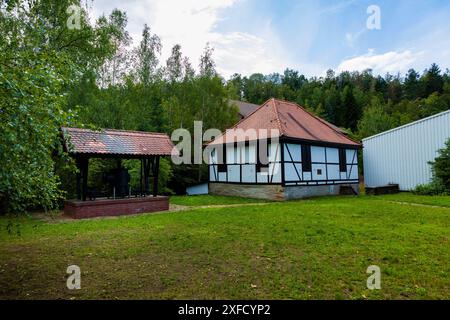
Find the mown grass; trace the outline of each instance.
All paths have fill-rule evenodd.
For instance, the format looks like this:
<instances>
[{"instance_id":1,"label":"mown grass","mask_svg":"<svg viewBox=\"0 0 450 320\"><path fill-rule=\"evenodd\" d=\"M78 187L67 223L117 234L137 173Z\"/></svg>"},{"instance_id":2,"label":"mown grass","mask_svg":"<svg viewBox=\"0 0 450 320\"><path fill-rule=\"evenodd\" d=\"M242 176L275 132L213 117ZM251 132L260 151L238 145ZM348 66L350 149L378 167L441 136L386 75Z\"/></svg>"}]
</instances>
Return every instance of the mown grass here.
<instances>
[{"instance_id":1,"label":"mown grass","mask_svg":"<svg viewBox=\"0 0 450 320\"><path fill-rule=\"evenodd\" d=\"M430 205L439 206L450 207L450 196L433 196L415 195L411 193L407 192L400 192L402 193L387 195L377 196L373 196L374 199L378 198L380 199L394 201L411 203L418 204Z\"/></svg>"},{"instance_id":2,"label":"mown grass","mask_svg":"<svg viewBox=\"0 0 450 320\"><path fill-rule=\"evenodd\" d=\"M195 206L218 205L242 204L255 203L268 202L267 200L246 198L241 197L229 196L207 195L197 195L193 196L170 196L170 203L172 204L190 206Z\"/></svg>"},{"instance_id":3,"label":"mown grass","mask_svg":"<svg viewBox=\"0 0 450 320\"><path fill-rule=\"evenodd\" d=\"M0 299L24 298L129 299L133 298L172 299L364 299L449 299L449 261L450 209L445 207L431 207L392 203L380 197L331 197L311 200L249 206L195 209L164 214L50 223L28 218L21 220L21 235L5 233L7 218L0 219ZM72 264L79 265L82 271L82 290L67 290L66 285L66 267ZM381 290L370 291L366 287L366 270L369 265L379 265L382 275Z\"/></svg>"}]
</instances>

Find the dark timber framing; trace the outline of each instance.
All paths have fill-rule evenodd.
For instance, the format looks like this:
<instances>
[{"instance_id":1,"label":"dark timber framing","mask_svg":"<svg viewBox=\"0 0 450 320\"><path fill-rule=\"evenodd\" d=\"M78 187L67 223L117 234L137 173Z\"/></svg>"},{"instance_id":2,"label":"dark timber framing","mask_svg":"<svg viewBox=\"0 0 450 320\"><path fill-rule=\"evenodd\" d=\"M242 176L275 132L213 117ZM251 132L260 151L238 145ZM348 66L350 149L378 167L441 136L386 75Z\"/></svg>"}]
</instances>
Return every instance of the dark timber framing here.
<instances>
[{"instance_id":1,"label":"dark timber framing","mask_svg":"<svg viewBox=\"0 0 450 320\"><path fill-rule=\"evenodd\" d=\"M359 183L359 179L350 179L351 174L353 167L359 165L355 161L359 147L357 146L299 139L295 139L283 137L279 139L278 147L280 150L280 161L268 161L271 165L280 164L281 170L281 182L273 182L273 175L267 175L267 182L258 182L258 175L257 177L259 162L259 143L256 143L256 152L257 158L256 163L226 163L226 155L224 164L227 169L221 173L226 173L225 181L219 180L219 172L218 168L220 164L212 163L208 165L209 172L208 177L211 176L211 168L214 174L215 182L209 179L209 183L243 184L248 185L271 185L294 186L323 185L352 184ZM350 172L345 171L347 176L343 179L329 179L328 175L328 165L339 165L339 174L341 174L341 168L350 166ZM255 165L255 182L243 182L242 179L243 166L247 165ZM324 147L325 157L325 162L311 161L311 146ZM302 150L302 161L294 161L290 150L287 143L300 145ZM286 180L285 167L285 163L292 163L299 180ZM324 165L326 179L319 179L313 180L313 165ZM240 177L238 181L229 181L228 176L228 166L239 166ZM333 148L338 149L339 162L328 162L327 155L327 148ZM307 160L309 167L309 171L302 170L301 174L298 172L296 164L300 164L303 168L303 160ZM348 163L346 155L346 149L355 150L351 163ZM235 147L238 143L234 142L229 144L222 144L222 150L226 153L226 146L231 144ZM304 180L304 172L311 174L311 180ZM303 151L309 149L308 156L304 159ZM249 145L249 141L245 141L245 146ZM341 159L341 152L345 154ZM267 142L267 147L271 144Z\"/></svg>"}]
</instances>

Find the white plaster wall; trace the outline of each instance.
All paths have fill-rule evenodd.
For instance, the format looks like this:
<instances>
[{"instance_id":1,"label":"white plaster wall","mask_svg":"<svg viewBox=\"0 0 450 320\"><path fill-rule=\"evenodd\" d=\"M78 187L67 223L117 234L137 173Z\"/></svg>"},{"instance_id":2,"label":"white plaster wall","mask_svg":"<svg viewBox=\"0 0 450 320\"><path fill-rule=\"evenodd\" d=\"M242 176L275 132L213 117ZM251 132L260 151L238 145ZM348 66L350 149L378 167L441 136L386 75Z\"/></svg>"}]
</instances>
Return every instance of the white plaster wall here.
<instances>
[{"instance_id":1,"label":"white plaster wall","mask_svg":"<svg viewBox=\"0 0 450 320\"><path fill-rule=\"evenodd\" d=\"M327 159L327 163L339 163L339 152L337 148L331 148L327 147L326 149Z\"/></svg>"},{"instance_id":2,"label":"white plaster wall","mask_svg":"<svg viewBox=\"0 0 450 320\"><path fill-rule=\"evenodd\" d=\"M328 179L331 180L336 180L340 179L339 165L327 165L328 175Z\"/></svg>"},{"instance_id":3,"label":"white plaster wall","mask_svg":"<svg viewBox=\"0 0 450 320\"><path fill-rule=\"evenodd\" d=\"M284 157L286 161L297 161L301 161L301 147L299 144L295 144L287 143L285 144L284 145ZM288 149L292 157L292 160L291 159L289 155L288 151Z\"/></svg>"},{"instance_id":4,"label":"white plaster wall","mask_svg":"<svg viewBox=\"0 0 450 320\"><path fill-rule=\"evenodd\" d=\"M209 168L209 173L210 181L216 181L217 170L217 166L215 165L210 165Z\"/></svg>"},{"instance_id":5,"label":"white plaster wall","mask_svg":"<svg viewBox=\"0 0 450 320\"><path fill-rule=\"evenodd\" d=\"M285 180L288 181L298 181L299 179L297 172L302 178L302 165L299 163L285 163ZM294 169L298 169L296 173L296 170Z\"/></svg>"},{"instance_id":6,"label":"white plaster wall","mask_svg":"<svg viewBox=\"0 0 450 320\"><path fill-rule=\"evenodd\" d=\"M311 161L314 162L325 162L325 147L311 146Z\"/></svg>"},{"instance_id":7,"label":"white plaster wall","mask_svg":"<svg viewBox=\"0 0 450 320\"><path fill-rule=\"evenodd\" d=\"M312 180L326 180L326 165L322 164L312 164ZM321 174L319 176L318 172L319 168L321 170Z\"/></svg>"},{"instance_id":8,"label":"white plaster wall","mask_svg":"<svg viewBox=\"0 0 450 320\"><path fill-rule=\"evenodd\" d=\"M228 164L227 166L228 178L228 182L240 182L240 166L238 165Z\"/></svg>"},{"instance_id":9,"label":"white plaster wall","mask_svg":"<svg viewBox=\"0 0 450 320\"><path fill-rule=\"evenodd\" d=\"M243 165L242 170L243 175L242 178L242 182L251 183L255 183L255 171L256 169L254 164L246 164L248 165Z\"/></svg>"}]
</instances>

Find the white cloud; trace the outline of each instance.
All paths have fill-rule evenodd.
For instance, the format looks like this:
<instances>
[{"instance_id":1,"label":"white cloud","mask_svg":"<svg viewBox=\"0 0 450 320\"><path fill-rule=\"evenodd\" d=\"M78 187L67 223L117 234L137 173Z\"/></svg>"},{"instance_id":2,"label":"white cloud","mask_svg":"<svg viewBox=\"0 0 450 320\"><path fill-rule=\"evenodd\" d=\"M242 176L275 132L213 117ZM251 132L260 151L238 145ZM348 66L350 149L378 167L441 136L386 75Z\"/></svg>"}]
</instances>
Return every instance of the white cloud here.
<instances>
[{"instance_id":1,"label":"white cloud","mask_svg":"<svg viewBox=\"0 0 450 320\"><path fill-rule=\"evenodd\" d=\"M368 29L367 28L363 28L358 31L359 32L354 33L348 32L345 34L345 41L346 45L353 49L354 47L355 49L355 45L359 39Z\"/></svg>"},{"instance_id":2,"label":"white cloud","mask_svg":"<svg viewBox=\"0 0 450 320\"><path fill-rule=\"evenodd\" d=\"M318 12L321 14L334 14L343 10L352 5L357 1L355 0L349 0L340 2L337 3L331 4L325 7Z\"/></svg>"},{"instance_id":3,"label":"white cloud","mask_svg":"<svg viewBox=\"0 0 450 320\"><path fill-rule=\"evenodd\" d=\"M375 74L384 74L388 72L393 73L401 72L402 73L406 72L409 68L413 67L414 63L423 55L423 52L414 53L410 50L398 51L391 51L381 54L375 54L373 50L369 50L367 54L355 57L342 61L337 68L339 72L344 71L362 71L368 69L372 69Z\"/></svg>"},{"instance_id":4,"label":"white cloud","mask_svg":"<svg viewBox=\"0 0 450 320\"><path fill-rule=\"evenodd\" d=\"M238 32L233 32L222 35L216 34L217 38L212 41L212 44L215 48L215 53L214 55L219 73L228 77L234 72L248 75L256 72L266 74L273 72L280 72L285 68L284 61L281 57L281 53L276 52L273 43L269 43L266 39L246 33Z\"/></svg>"},{"instance_id":5,"label":"white cloud","mask_svg":"<svg viewBox=\"0 0 450 320\"><path fill-rule=\"evenodd\" d=\"M227 78L235 72L248 75L254 72L270 73L281 72L287 67L297 69L308 76L324 76L326 69L338 66L337 70L362 70L368 68L379 74L404 72L412 66L420 71L427 67L433 62L439 63L442 68L449 66L450 56L450 42L447 29L449 18L448 10L443 10L422 22L412 24L410 30L398 30L405 36L395 43L395 47L380 46L377 41L370 45L376 47L379 52L369 51L365 54L339 61L342 54L350 55L367 49L360 40L366 37L366 29L359 29L343 34L344 38L337 38L346 48L342 48L320 32L327 24L327 20L343 13L353 7L359 11L356 0L343 0L338 3L325 6L315 1L295 2L291 10L283 13L283 19L290 22L276 32L270 20L276 17L265 6L257 7L258 1L237 0L95 0L92 4L92 15L96 17L103 13L107 14L116 8L126 11L128 16L128 30L133 38L135 44L139 44L144 23L148 24L153 32L161 37L163 46L161 63L165 63L173 46L178 43L182 46L183 54L189 57L194 67L198 66L200 55L208 41L215 49L213 55L219 72ZM314 50L316 45L323 42L330 42L329 49L318 53ZM228 22L222 23L227 17L231 18ZM281 41L282 37L290 40ZM222 31L225 26L227 31ZM245 27L245 32L240 28Z\"/></svg>"},{"instance_id":6,"label":"white cloud","mask_svg":"<svg viewBox=\"0 0 450 320\"><path fill-rule=\"evenodd\" d=\"M128 18L128 29L135 45L140 41L144 22L149 25L152 33L156 33L161 39L163 45L161 63L165 63L174 44L180 44L184 55L188 56L194 67L198 66L199 58L205 46L208 41L214 49L213 57L216 62L218 71L226 78L236 72L246 75L256 72L268 73L276 71L281 72L284 68L281 64L287 61L280 50L275 49L274 43L278 43L276 34L272 32L267 24L263 27L262 35L257 36L249 33L234 31L223 33L217 31L217 25L222 21L224 10L232 9L239 0L155 0L129 1L123 2L115 0L99 0L94 2L93 13L96 17L103 13L108 13L116 7L127 12Z\"/></svg>"}]
</instances>

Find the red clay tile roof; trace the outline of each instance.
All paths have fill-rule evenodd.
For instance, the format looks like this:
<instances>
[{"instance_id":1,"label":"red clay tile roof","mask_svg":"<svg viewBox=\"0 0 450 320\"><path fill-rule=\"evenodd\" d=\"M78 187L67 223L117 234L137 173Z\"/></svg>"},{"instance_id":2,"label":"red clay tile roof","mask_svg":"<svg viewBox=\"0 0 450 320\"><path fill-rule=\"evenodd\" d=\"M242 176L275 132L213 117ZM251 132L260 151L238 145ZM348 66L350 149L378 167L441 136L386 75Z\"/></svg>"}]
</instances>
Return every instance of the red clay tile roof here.
<instances>
[{"instance_id":1,"label":"red clay tile roof","mask_svg":"<svg viewBox=\"0 0 450 320\"><path fill-rule=\"evenodd\" d=\"M117 155L130 156L163 155L170 155L174 146L168 135L160 133L156 133L136 131L132 131L105 129L101 131L95 131L86 129L62 127L62 132L66 148L69 152L79 154Z\"/></svg>"},{"instance_id":2,"label":"red clay tile roof","mask_svg":"<svg viewBox=\"0 0 450 320\"><path fill-rule=\"evenodd\" d=\"M252 113L240 121L230 129L230 135L223 134L215 139L209 144L220 144L224 141L227 142L253 140L236 131L236 129L243 129L244 131L248 129L269 129L269 136L277 136L277 134L270 135L270 129L278 130L278 136L314 142L321 142L354 146L362 146L359 142L353 140L346 136L342 130L322 119L312 114L305 109L295 103L273 99L267 101Z\"/></svg>"}]
</instances>

